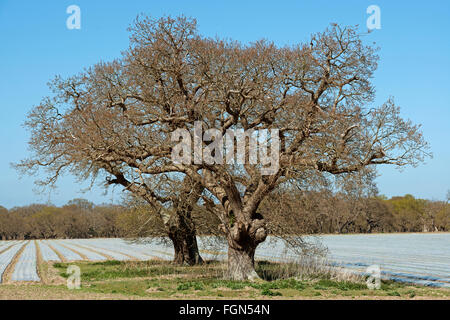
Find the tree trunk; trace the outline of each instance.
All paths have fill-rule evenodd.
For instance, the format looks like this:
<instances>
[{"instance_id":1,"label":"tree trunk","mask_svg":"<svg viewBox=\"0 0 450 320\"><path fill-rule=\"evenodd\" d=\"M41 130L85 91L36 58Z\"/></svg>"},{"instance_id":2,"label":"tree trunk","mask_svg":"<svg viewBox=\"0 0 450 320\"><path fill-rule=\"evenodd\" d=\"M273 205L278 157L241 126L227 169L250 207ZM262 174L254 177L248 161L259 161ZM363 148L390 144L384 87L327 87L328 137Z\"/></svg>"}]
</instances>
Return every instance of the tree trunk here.
<instances>
[{"instance_id":1,"label":"tree trunk","mask_svg":"<svg viewBox=\"0 0 450 320\"><path fill-rule=\"evenodd\" d=\"M249 223L237 222L226 231L228 243L228 269L229 277L233 280L255 280L259 278L255 270L254 256L257 246L266 239L267 233L264 221L260 215L254 214L252 219Z\"/></svg>"},{"instance_id":2,"label":"tree trunk","mask_svg":"<svg viewBox=\"0 0 450 320\"><path fill-rule=\"evenodd\" d=\"M234 280L253 280L260 279L255 270L254 258L256 247L250 245L247 247L238 249L233 247L229 245L228 254L228 270L230 278Z\"/></svg>"},{"instance_id":3,"label":"tree trunk","mask_svg":"<svg viewBox=\"0 0 450 320\"><path fill-rule=\"evenodd\" d=\"M192 265L201 264L203 261L199 253L196 236L195 230L192 232L185 232L181 230L177 230L176 232L172 232L169 236L173 243L174 249L174 258L173 263L181 265Z\"/></svg>"},{"instance_id":4,"label":"tree trunk","mask_svg":"<svg viewBox=\"0 0 450 320\"><path fill-rule=\"evenodd\" d=\"M191 217L192 208L188 205L183 204L177 207L176 213L172 215L167 224L168 230L168 237L172 240L174 248L174 263L182 265L193 265L202 263L203 261L199 253L196 236L196 229Z\"/></svg>"},{"instance_id":5,"label":"tree trunk","mask_svg":"<svg viewBox=\"0 0 450 320\"><path fill-rule=\"evenodd\" d=\"M174 249L174 263L182 265L194 265L204 263L199 253L196 236L196 228L191 213L200 196L203 191L202 185L198 183L194 183L188 178L184 178L182 185L182 190L177 198L175 199L173 204L175 211L168 220L166 226L168 230L168 234L173 243Z\"/></svg>"}]
</instances>

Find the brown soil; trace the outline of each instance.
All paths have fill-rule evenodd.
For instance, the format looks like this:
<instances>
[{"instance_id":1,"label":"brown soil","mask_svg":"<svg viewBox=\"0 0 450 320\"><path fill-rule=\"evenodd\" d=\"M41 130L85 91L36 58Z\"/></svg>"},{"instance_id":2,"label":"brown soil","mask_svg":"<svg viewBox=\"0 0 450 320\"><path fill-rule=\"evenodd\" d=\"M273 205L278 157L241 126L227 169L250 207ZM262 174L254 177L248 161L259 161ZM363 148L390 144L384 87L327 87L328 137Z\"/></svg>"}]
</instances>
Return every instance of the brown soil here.
<instances>
[{"instance_id":1,"label":"brown soil","mask_svg":"<svg viewBox=\"0 0 450 320\"><path fill-rule=\"evenodd\" d=\"M2 277L2 284L6 284L11 283L11 278L14 271L16 265L21 255L25 248L28 243L28 241L21 244L22 246L18 252L15 255L5 270Z\"/></svg>"},{"instance_id":2,"label":"brown soil","mask_svg":"<svg viewBox=\"0 0 450 320\"><path fill-rule=\"evenodd\" d=\"M0 300L112 300L110 299L119 300L117 299L124 300L138 299L140 298L116 294L92 293L74 290L69 290L62 286L56 286L50 287L39 285L0 285Z\"/></svg>"},{"instance_id":3,"label":"brown soil","mask_svg":"<svg viewBox=\"0 0 450 320\"><path fill-rule=\"evenodd\" d=\"M7 251L8 250L15 245L13 244L11 244L11 245L1 250L0 249L0 254L2 254L2 253Z\"/></svg>"},{"instance_id":4,"label":"brown soil","mask_svg":"<svg viewBox=\"0 0 450 320\"><path fill-rule=\"evenodd\" d=\"M115 259L111 256L107 254L96 250L91 248L92 247L87 247L83 245L75 244L73 245L81 248L85 248L83 249L88 250L92 252L100 255L103 256L109 260L113 260Z\"/></svg>"},{"instance_id":5,"label":"brown soil","mask_svg":"<svg viewBox=\"0 0 450 320\"><path fill-rule=\"evenodd\" d=\"M37 270L37 271L42 283L46 284L48 283L48 279L46 278L46 274L43 270L44 266L44 262L40 248L40 247L37 241L35 239L34 241L36 249Z\"/></svg>"},{"instance_id":6,"label":"brown soil","mask_svg":"<svg viewBox=\"0 0 450 320\"><path fill-rule=\"evenodd\" d=\"M53 250L60 259L63 262L67 262L67 259L57 250L49 243L47 241L46 243L50 248L51 249Z\"/></svg>"},{"instance_id":7,"label":"brown soil","mask_svg":"<svg viewBox=\"0 0 450 320\"><path fill-rule=\"evenodd\" d=\"M139 260L138 258L123 252L115 250L107 249L109 251L121 254L128 257L132 260ZM90 250L95 252L104 256L108 256L104 253L99 252L94 249L89 248ZM109 256L112 260L116 260L113 257ZM99 249L101 249L102 248L98 248ZM96 250L97 248L96 246ZM87 247L86 249L88 249Z\"/></svg>"},{"instance_id":8,"label":"brown soil","mask_svg":"<svg viewBox=\"0 0 450 320\"><path fill-rule=\"evenodd\" d=\"M61 285L66 284L66 280L58 274L58 270L52 267L55 262L45 262L42 256L42 251L41 253L40 247L36 240L37 259L38 273L41 279L41 282L45 285Z\"/></svg>"},{"instance_id":9,"label":"brown soil","mask_svg":"<svg viewBox=\"0 0 450 320\"><path fill-rule=\"evenodd\" d=\"M83 258L83 260L89 261L89 258L80 252L72 248L67 246L61 242L59 242L60 245L73 252L77 254L81 257Z\"/></svg>"}]
</instances>

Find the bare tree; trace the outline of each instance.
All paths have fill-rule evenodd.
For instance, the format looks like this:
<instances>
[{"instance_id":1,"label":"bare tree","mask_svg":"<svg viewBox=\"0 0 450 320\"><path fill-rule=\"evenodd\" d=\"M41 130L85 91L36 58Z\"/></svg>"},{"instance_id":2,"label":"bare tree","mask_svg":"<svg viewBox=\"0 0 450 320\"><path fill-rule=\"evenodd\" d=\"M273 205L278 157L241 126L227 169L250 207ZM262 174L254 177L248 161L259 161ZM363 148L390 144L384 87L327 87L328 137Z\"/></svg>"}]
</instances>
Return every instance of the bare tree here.
<instances>
[{"instance_id":1,"label":"bare tree","mask_svg":"<svg viewBox=\"0 0 450 320\"><path fill-rule=\"evenodd\" d=\"M228 266L232 279L253 279L257 277L254 267L254 256L257 246L267 238L267 223L258 208L267 196L285 184L300 180L305 181L316 172L337 175L351 174L371 165L390 164L400 166L415 165L428 155L427 146L418 127L400 117L399 108L391 98L379 108L370 108L375 93L370 80L377 65L376 49L362 43L354 27L342 28L336 25L316 35L306 44L280 48L265 40L246 45L233 41L203 38L197 33L195 21L184 17L154 20L147 18L138 19L131 28L131 45L122 58L111 63L101 63L78 75L65 80L57 78L53 83L56 96L47 99L30 113L27 125L32 133L30 144L34 156L18 165L30 172L42 166L49 170L51 183L65 168L83 178L107 175L109 183L118 184L145 199L161 213L164 204L172 200L159 186L160 178L165 175L181 174L183 179L202 189L200 196L206 208L221 220L221 228L228 242ZM205 163L176 163L172 161L172 133L181 127L193 132L197 121L201 122L203 130L214 128L223 134L229 129L259 130L264 129L278 129L281 143L278 168L272 175L262 175L260 163L213 165ZM208 146L208 140L203 136L202 147ZM250 151L246 145L246 160Z\"/></svg>"}]
</instances>

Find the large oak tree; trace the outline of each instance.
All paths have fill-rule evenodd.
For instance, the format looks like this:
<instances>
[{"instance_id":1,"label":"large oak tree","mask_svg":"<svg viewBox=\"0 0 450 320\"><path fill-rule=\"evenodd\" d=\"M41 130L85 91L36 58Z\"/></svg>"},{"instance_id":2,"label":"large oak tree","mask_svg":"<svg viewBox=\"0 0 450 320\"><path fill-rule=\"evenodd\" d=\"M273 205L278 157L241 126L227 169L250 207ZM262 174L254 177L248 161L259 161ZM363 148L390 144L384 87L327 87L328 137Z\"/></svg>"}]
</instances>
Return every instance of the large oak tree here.
<instances>
[{"instance_id":1,"label":"large oak tree","mask_svg":"<svg viewBox=\"0 0 450 320\"><path fill-rule=\"evenodd\" d=\"M174 201L158 187L162 176L187 182L186 195L194 202L200 200L209 211L221 220L221 228L228 242L228 265L232 279L252 279L257 277L254 268L254 256L257 246L266 239L268 229L264 217L258 209L262 201L278 187L318 174L339 175L351 174L372 165L389 164L400 166L415 165L427 155L427 146L418 127L400 117L399 107L390 99L380 107L372 106L375 91L371 81L378 59L375 48L363 44L355 28L335 25L321 33L313 35L308 43L278 48L273 42L261 41L245 45L235 41L205 38L198 34L195 20L180 17L156 19L138 18L131 28L130 46L120 59L109 63L100 63L76 76L65 79L57 78L53 83L54 97L47 99L31 112L27 124L32 134L30 145L34 155L19 165L29 171L44 166L50 173L50 183L64 168L84 178L106 175L109 183L122 185L164 212L165 204ZM180 164L172 161L172 132L181 128L193 131L196 121L201 121L203 130L215 128L224 133L229 129L278 129L281 143L278 169L270 175L261 175L261 164ZM175 217L189 219L188 214L182 213Z\"/></svg>"}]
</instances>

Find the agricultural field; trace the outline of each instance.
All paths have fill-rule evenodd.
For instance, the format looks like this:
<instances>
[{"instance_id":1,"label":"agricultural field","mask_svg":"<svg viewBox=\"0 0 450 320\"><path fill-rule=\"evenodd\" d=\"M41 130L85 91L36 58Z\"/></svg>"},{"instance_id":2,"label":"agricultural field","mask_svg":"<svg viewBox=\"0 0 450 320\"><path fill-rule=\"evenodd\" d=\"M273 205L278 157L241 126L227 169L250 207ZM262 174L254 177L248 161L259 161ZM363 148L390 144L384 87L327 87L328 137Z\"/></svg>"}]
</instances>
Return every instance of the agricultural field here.
<instances>
[{"instance_id":1,"label":"agricultural field","mask_svg":"<svg viewBox=\"0 0 450 320\"><path fill-rule=\"evenodd\" d=\"M269 282L252 284L226 281L224 276L225 272L226 249L223 243L204 237L199 239L202 256L209 261L206 265L197 267L174 266L169 263L173 253L171 246L160 241L150 241L135 243L120 239L88 239L0 241L0 298L12 298L15 293L22 295L43 290L52 297L59 291L67 298L103 298L144 297L150 293L153 298L162 298L237 297L230 294L248 298L257 298L261 296L279 296L295 298L346 297L352 296L413 297L421 294L427 297L450 298L450 233L437 234L336 235L321 236L308 239L317 242L328 248L327 258L320 262L346 276L338 281L336 277L317 277L311 282L299 278L295 268L304 268L298 256L281 242L272 238L259 247L256 256L258 263L257 271ZM82 285L81 296L64 289L67 267L74 264L80 267ZM377 264L381 269L382 289L377 291L368 291L363 280L366 267Z\"/></svg>"},{"instance_id":2,"label":"agricultural field","mask_svg":"<svg viewBox=\"0 0 450 320\"><path fill-rule=\"evenodd\" d=\"M429 286L450 288L450 233L398 233L394 234L373 234L327 235L313 238L328 249L327 263L344 268L349 272L364 273L369 266L379 266L383 279ZM288 260L296 259L295 254L284 248L284 244L279 241L268 241L259 247L257 253L260 259L278 260L283 257Z\"/></svg>"}]
</instances>

